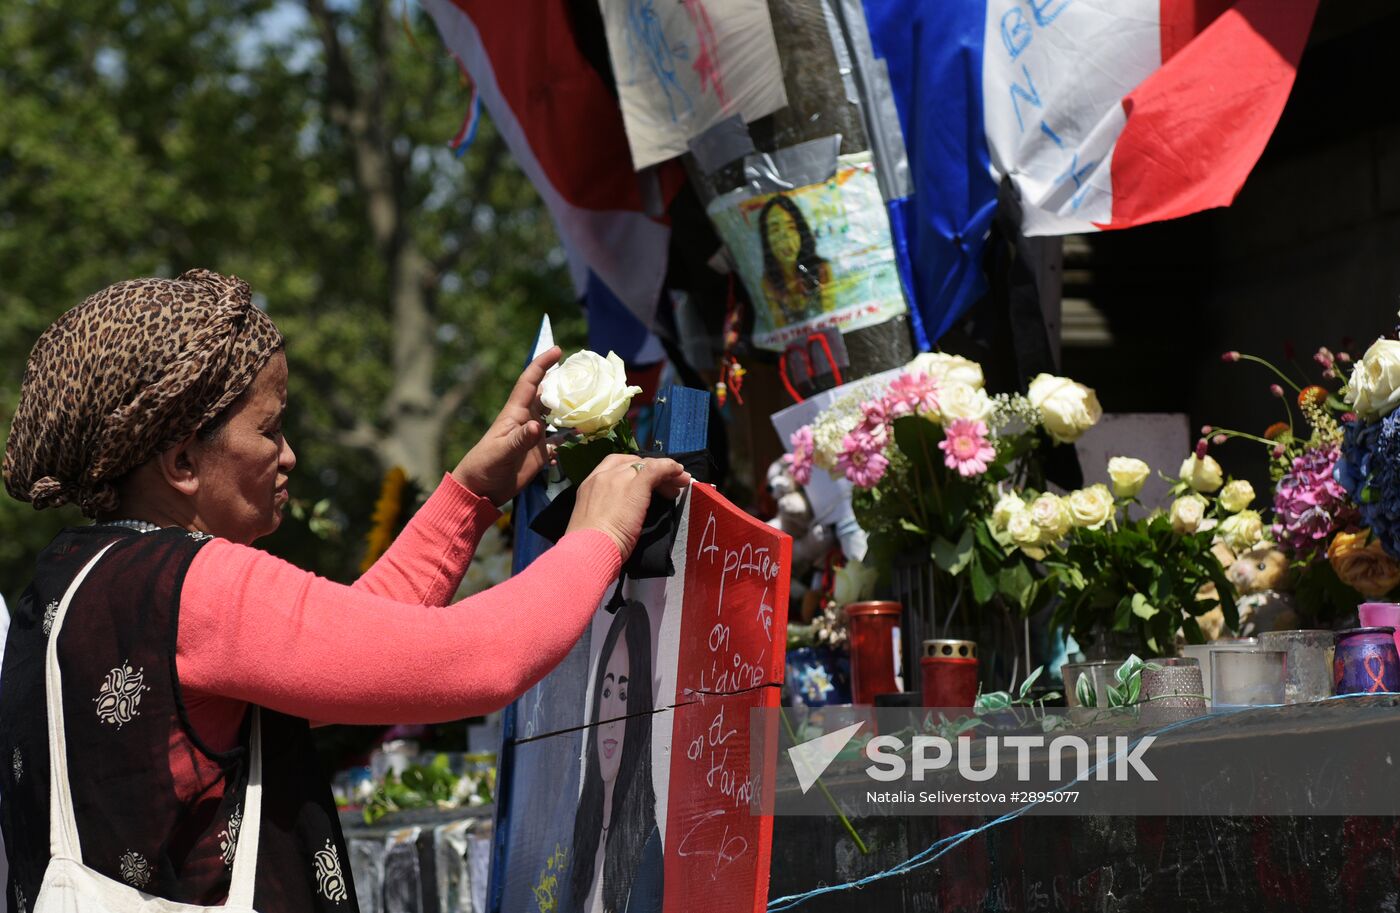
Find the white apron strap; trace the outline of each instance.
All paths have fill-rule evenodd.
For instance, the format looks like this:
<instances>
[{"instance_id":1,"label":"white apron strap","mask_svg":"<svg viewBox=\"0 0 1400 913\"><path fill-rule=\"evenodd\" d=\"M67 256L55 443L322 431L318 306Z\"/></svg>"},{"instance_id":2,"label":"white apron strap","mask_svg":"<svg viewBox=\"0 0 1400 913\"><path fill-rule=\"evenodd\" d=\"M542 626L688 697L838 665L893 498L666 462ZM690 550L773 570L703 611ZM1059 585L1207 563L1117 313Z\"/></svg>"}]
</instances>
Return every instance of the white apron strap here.
<instances>
[{"instance_id":1,"label":"white apron strap","mask_svg":"<svg viewBox=\"0 0 1400 913\"><path fill-rule=\"evenodd\" d=\"M81 863L81 848L73 808L68 772L62 701L61 675L57 658L59 635L73 597L90 571L112 546L115 541L104 548L81 569L66 592L57 608L46 647L45 664L47 719L50 760L50 852L53 857L69 858Z\"/></svg>"},{"instance_id":2,"label":"white apron strap","mask_svg":"<svg viewBox=\"0 0 1400 913\"><path fill-rule=\"evenodd\" d=\"M253 903L262 807L262 750L260 724L260 708L250 705L252 713L251 736L249 746L250 770L243 805L244 813L240 826L235 851L228 905L235 908L252 909Z\"/></svg>"},{"instance_id":3,"label":"white apron strap","mask_svg":"<svg viewBox=\"0 0 1400 913\"><path fill-rule=\"evenodd\" d=\"M59 635L72 599L89 572L111 547L114 543L105 547L82 568L66 592L56 611L46 649L45 665L48 736L50 755L50 851L52 856L66 858L82 863L81 847L75 817L68 771L62 702L62 680L57 657ZM262 757L260 709L252 705L249 775L243 805L244 813L240 825L235 851L228 905L237 908L252 909L262 807Z\"/></svg>"}]
</instances>

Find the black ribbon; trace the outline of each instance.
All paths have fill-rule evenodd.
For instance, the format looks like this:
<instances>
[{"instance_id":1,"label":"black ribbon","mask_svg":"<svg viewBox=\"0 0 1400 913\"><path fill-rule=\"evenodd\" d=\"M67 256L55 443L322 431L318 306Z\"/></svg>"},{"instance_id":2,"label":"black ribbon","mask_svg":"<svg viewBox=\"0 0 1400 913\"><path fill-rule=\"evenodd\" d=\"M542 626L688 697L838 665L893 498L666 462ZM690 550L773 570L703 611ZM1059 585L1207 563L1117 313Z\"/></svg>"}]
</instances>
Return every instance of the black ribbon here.
<instances>
[{"instance_id":1,"label":"black ribbon","mask_svg":"<svg viewBox=\"0 0 1400 913\"><path fill-rule=\"evenodd\" d=\"M635 580L674 576L675 570L671 555L678 530L680 514L680 502L654 494L644 518L636 547L623 566L614 594L604 608L613 613L624 604L623 586L628 579ZM559 494L531 523L530 529L552 543L558 542L566 532L575 506L577 491L572 485ZM663 455L682 463L698 482L709 478L709 460L705 450L690 453ZM653 458L660 455L639 455L639 459Z\"/></svg>"}]
</instances>

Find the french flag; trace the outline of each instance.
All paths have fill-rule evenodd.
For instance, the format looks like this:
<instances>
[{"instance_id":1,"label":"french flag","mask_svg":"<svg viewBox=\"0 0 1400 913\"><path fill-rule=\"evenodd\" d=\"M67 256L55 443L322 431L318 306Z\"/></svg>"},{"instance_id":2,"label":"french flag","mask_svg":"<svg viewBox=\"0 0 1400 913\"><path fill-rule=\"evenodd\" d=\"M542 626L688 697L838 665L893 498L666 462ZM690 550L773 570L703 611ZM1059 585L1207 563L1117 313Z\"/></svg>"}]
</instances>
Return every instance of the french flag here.
<instances>
[{"instance_id":1,"label":"french flag","mask_svg":"<svg viewBox=\"0 0 1400 913\"><path fill-rule=\"evenodd\" d=\"M422 0L448 47L465 67L504 142L549 209L565 249L576 294L588 303L591 323L618 328L609 346L630 361L655 346L649 331L666 275L671 230L663 212L685 180L678 161L639 174L634 172L618 102L577 46L565 0Z\"/></svg>"},{"instance_id":2,"label":"french flag","mask_svg":"<svg viewBox=\"0 0 1400 913\"><path fill-rule=\"evenodd\" d=\"M866 0L863 6L876 57L884 58L905 138L915 191L891 206L901 208L916 298L931 336L941 336L985 290L981 268L982 245L993 219L999 182L1008 177L1020 192L1025 235L1056 235L1136 226L1230 204L1261 154L1288 99L1318 0Z\"/></svg>"}]
</instances>

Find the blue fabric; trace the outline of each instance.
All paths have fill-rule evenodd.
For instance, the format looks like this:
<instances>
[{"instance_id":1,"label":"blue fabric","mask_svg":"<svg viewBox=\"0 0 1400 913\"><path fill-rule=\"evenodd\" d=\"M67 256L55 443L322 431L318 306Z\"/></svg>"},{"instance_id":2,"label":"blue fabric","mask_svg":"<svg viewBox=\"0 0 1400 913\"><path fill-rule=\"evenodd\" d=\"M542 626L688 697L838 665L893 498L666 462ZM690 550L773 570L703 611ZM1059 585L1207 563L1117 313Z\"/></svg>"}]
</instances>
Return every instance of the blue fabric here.
<instances>
[{"instance_id":1,"label":"blue fabric","mask_svg":"<svg viewBox=\"0 0 1400 913\"><path fill-rule=\"evenodd\" d=\"M643 350L657 348L647 344L653 340L650 331L620 300L596 274L590 271L585 297L588 325L588 346L590 350L601 353L616 352L630 367L639 364L639 355L647 354L646 364L658 360Z\"/></svg>"},{"instance_id":2,"label":"blue fabric","mask_svg":"<svg viewBox=\"0 0 1400 913\"><path fill-rule=\"evenodd\" d=\"M911 201L909 197L894 200L888 201L886 206L890 225L892 243L896 253L896 264L899 277L906 301L915 302L916 298L912 265L909 249L907 217ZM918 307L912 307L910 311L911 324L917 349L927 350L932 347L924 326L922 315Z\"/></svg>"},{"instance_id":3,"label":"blue fabric","mask_svg":"<svg viewBox=\"0 0 1400 913\"><path fill-rule=\"evenodd\" d=\"M986 0L863 0L875 54L886 61L910 163L914 194L891 209L892 230L906 234L903 250L927 341L937 341L987 288L981 265L982 250L996 209L997 186L992 178L984 124L982 92L983 46Z\"/></svg>"}]
</instances>

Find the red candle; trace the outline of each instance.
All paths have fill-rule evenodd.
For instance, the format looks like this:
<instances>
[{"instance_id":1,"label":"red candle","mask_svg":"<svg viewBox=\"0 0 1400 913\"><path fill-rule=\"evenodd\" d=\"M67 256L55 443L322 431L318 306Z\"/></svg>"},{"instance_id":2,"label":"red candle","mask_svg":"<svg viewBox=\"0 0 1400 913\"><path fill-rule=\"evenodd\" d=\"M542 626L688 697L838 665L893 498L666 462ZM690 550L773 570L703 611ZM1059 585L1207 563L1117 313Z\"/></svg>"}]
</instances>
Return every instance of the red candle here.
<instances>
[{"instance_id":1,"label":"red candle","mask_svg":"<svg viewBox=\"0 0 1400 913\"><path fill-rule=\"evenodd\" d=\"M976 645L974 641L946 639L924 640L921 663L923 700L926 707L972 708L978 692L978 662Z\"/></svg>"},{"instance_id":2,"label":"red candle","mask_svg":"<svg viewBox=\"0 0 1400 913\"><path fill-rule=\"evenodd\" d=\"M858 705L872 705L875 695L903 690L901 659L901 606L898 602L875 601L854 603L846 606L850 633L852 690L854 703Z\"/></svg>"}]
</instances>

